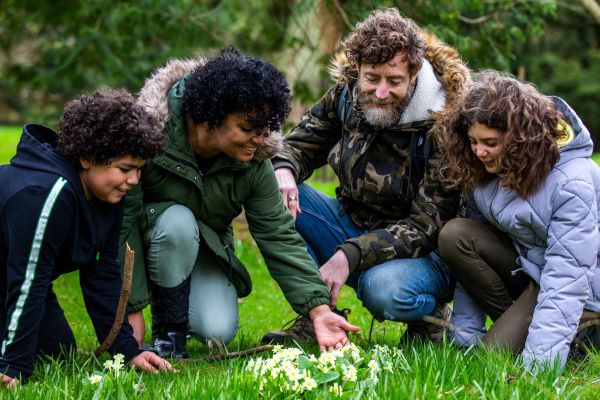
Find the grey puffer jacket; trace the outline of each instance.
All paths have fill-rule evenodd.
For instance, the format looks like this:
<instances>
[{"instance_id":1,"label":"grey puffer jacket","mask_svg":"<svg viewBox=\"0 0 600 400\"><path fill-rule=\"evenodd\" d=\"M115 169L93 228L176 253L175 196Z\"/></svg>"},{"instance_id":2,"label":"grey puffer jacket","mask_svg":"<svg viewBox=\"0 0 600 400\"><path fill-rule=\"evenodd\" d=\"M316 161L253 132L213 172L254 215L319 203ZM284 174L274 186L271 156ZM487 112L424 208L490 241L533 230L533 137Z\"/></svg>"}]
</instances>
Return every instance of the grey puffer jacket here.
<instances>
[{"instance_id":1,"label":"grey puffer jacket","mask_svg":"<svg viewBox=\"0 0 600 400\"><path fill-rule=\"evenodd\" d=\"M589 132L575 112L561 99L553 98L557 107L567 118L575 133L574 139L560 148L560 159L547 178L539 191L525 199L518 197L514 191L500 186L498 178L474 191L474 201L487 221L510 236L519 255L517 262L530 277L540 285L540 291L525 345L523 356L526 365L533 368L558 361L563 369L566 362L570 345L576 333L583 309L600 311L600 275L596 274L600 244L599 221L600 169L591 159L593 144ZM478 311L456 310L461 315L477 315ZM470 307L477 307L471 302Z\"/></svg>"}]
</instances>

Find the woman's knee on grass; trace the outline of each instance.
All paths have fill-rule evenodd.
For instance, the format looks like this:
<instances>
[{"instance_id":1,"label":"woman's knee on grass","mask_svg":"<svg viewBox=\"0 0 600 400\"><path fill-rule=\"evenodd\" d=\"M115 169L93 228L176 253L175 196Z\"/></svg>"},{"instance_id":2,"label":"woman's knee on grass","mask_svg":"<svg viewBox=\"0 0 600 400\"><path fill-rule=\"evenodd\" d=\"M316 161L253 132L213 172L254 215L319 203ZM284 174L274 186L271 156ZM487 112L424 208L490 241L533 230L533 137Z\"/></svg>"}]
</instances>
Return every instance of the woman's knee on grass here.
<instances>
[{"instance_id":1,"label":"woman's knee on grass","mask_svg":"<svg viewBox=\"0 0 600 400\"><path fill-rule=\"evenodd\" d=\"M202 341L207 342L216 338L220 339L227 346L234 338L239 327L239 318L236 316L229 316L221 315L217 317L199 316L190 316L188 324L188 329L191 336Z\"/></svg>"}]
</instances>

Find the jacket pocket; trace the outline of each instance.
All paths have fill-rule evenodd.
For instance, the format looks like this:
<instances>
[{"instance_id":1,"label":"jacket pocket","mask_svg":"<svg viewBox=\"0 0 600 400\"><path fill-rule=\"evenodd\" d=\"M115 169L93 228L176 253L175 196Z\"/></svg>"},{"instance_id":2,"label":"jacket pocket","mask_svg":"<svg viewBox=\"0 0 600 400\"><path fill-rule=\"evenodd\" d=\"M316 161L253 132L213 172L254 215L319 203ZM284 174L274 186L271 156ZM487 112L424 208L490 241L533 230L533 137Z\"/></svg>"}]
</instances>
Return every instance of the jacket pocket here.
<instances>
[{"instance_id":1,"label":"jacket pocket","mask_svg":"<svg viewBox=\"0 0 600 400\"><path fill-rule=\"evenodd\" d=\"M160 202L148 203L144 204L144 220L145 226L142 228L146 229L154 226L158 217L168 208L178 203L172 201L167 202Z\"/></svg>"},{"instance_id":2,"label":"jacket pocket","mask_svg":"<svg viewBox=\"0 0 600 400\"><path fill-rule=\"evenodd\" d=\"M221 235L200 220L197 221L201 238L201 244L207 247L219 261L219 265L234 285L239 297L244 297L251 293L252 288L251 279L245 267L235 255L233 240L230 239L230 235L225 234Z\"/></svg>"}]
</instances>

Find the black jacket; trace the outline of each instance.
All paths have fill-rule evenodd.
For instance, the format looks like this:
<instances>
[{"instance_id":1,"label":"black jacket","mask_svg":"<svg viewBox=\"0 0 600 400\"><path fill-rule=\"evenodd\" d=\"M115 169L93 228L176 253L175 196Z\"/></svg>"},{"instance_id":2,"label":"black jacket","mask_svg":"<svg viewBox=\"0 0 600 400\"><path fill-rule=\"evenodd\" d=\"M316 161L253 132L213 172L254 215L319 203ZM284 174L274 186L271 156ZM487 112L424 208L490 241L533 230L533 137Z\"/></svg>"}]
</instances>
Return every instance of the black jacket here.
<instances>
[{"instance_id":1,"label":"black jacket","mask_svg":"<svg viewBox=\"0 0 600 400\"><path fill-rule=\"evenodd\" d=\"M106 337L113 323L118 302L121 284L120 265L117 259L118 240L122 217L122 204L116 205L86 199L78 171L54 149L57 136L51 129L38 125L25 125L16 153L9 165L0 165L0 276L0 327L2 331L2 341L0 349L0 372L12 377L28 378L32 372L40 324L44 313L44 303L52 281L60 275L76 270L80 270L80 284L87 309L100 342ZM126 321L110 350L112 354L121 353L129 360L140 353L129 324Z\"/></svg>"}]
</instances>

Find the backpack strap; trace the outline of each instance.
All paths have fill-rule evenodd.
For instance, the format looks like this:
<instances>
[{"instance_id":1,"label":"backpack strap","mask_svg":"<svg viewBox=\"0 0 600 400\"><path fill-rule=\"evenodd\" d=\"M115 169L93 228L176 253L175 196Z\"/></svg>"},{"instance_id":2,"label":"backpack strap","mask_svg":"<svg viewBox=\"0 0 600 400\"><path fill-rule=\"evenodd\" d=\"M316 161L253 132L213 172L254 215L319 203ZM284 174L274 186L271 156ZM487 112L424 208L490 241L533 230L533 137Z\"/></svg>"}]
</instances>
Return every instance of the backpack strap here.
<instances>
[{"instance_id":1,"label":"backpack strap","mask_svg":"<svg viewBox=\"0 0 600 400\"><path fill-rule=\"evenodd\" d=\"M411 139L411 147L410 151L411 157L411 167L410 176L411 184L416 188L423 176L425 172L427 161L430 155L432 142L431 136L428 136L425 131L414 132Z\"/></svg>"},{"instance_id":2,"label":"backpack strap","mask_svg":"<svg viewBox=\"0 0 600 400\"><path fill-rule=\"evenodd\" d=\"M337 112L338 120L340 121L342 128L345 124L349 114L352 103L349 97L349 89L347 83L343 89L338 102Z\"/></svg>"}]
</instances>

